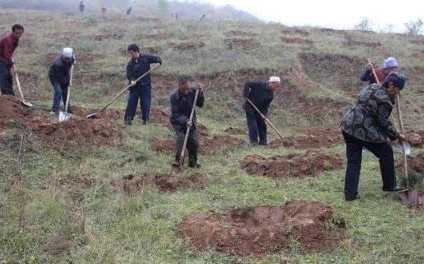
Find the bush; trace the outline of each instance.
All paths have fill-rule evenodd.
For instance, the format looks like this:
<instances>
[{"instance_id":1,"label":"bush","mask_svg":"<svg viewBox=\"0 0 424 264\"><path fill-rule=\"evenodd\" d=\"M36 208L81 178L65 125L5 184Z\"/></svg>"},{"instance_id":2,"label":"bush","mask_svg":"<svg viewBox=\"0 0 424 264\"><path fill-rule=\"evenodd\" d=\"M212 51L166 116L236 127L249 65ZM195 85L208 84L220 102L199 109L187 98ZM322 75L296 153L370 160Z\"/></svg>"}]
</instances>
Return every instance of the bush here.
<instances>
[{"instance_id":1,"label":"bush","mask_svg":"<svg viewBox=\"0 0 424 264\"><path fill-rule=\"evenodd\" d=\"M417 35L421 33L422 32L422 28L424 24L422 20L420 19L416 19L418 20L411 21L407 23L405 23L406 31L407 34L412 35Z\"/></svg>"}]
</instances>

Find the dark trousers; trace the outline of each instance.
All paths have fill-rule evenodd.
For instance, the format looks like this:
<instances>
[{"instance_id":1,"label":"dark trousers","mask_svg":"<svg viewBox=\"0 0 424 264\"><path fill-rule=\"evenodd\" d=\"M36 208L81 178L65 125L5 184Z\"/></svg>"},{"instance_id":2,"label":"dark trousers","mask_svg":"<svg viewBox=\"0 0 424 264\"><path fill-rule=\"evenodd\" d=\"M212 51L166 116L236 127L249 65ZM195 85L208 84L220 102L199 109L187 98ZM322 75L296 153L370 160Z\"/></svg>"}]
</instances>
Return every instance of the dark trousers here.
<instances>
[{"instance_id":1,"label":"dark trousers","mask_svg":"<svg viewBox=\"0 0 424 264\"><path fill-rule=\"evenodd\" d=\"M64 108L66 106L66 102L68 93L68 87L67 85L63 85L57 82L51 81L52 85L54 89L54 93L53 102L52 111L59 111L61 99L63 99ZM69 110L70 108L70 102L69 104Z\"/></svg>"},{"instance_id":2,"label":"dark trousers","mask_svg":"<svg viewBox=\"0 0 424 264\"><path fill-rule=\"evenodd\" d=\"M129 93L128 102L126 111L125 115L125 119L129 118L132 120L135 116L138 103L140 100L140 105L142 113L142 120L145 121L149 121L150 116L151 100L152 89L151 84L147 84L149 85L137 86L132 88Z\"/></svg>"},{"instance_id":3,"label":"dark trousers","mask_svg":"<svg viewBox=\"0 0 424 264\"><path fill-rule=\"evenodd\" d=\"M362 157L362 148L365 147L379 159L380 167L383 183L383 190L390 189L396 186L394 159L393 149L389 143L372 143L363 141L348 134L343 131L343 136L346 144L347 166L345 180L345 197L356 197L358 194L358 188Z\"/></svg>"},{"instance_id":4,"label":"dark trousers","mask_svg":"<svg viewBox=\"0 0 424 264\"><path fill-rule=\"evenodd\" d=\"M188 151L189 158L189 162L190 166L196 166L197 164L197 160L199 145L199 143L196 129L191 129L189 135L186 148ZM181 154L183 147L185 137L186 133L186 129L176 128L174 128L175 133L177 138L176 141L175 155L175 159L178 163L180 160Z\"/></svg>"},{"instance_id":5,"label":"dark trousers","mask_svg":"<svg viewBox=\"0 0 424 264\"><path fill-rule=\"evenodd\" d=\"M13 77L11 71L12 70L8 67L2 62L0 62L0 82L1 94L4 95L15 95L13 88Z\"/></svg>"},{"instance_id":6,"label":"dark trousers","mask_svg":"<svg viewBox=\"0 0 424 264\"><path fill-rule=\"evenodd\" d=\"M259 138L259 144L267 144L267 127L266 123L258 113L253 113L253 114L246 112L247 122L249 130L249 138L251 143L253 144L257 144Z\"/></svg>"}]
</instances>

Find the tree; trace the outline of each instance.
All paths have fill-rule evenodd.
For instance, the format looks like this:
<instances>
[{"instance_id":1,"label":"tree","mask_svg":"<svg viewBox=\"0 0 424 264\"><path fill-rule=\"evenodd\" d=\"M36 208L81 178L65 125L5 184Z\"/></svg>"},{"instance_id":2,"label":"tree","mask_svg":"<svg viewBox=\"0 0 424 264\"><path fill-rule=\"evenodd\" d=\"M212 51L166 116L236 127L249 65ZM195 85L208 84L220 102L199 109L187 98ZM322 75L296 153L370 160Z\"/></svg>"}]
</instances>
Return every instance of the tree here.
<instances>
[{"instance_id":1,"label":"tree","mask_svg":"<svg viewBox=\"0 0 424 264\"><path fill-rule=\"evenodd\" d=\"M420 19L416 19L418 20L414 20L407 23L405 23L406 31L407 34L412 35L417 35L421 33L422 32L422 28L424 24L424 22Z\"/></svg>"},{"instance_id":2,"label":"tree","mask_svg":"<svg viewBox=\"0 0 424 264\"><path fill-rule=\"evenodd\" d=\"M367 18L363 18L358 24L354 26L355 31L356 30L365 31L373 31L373 25L372 21Z\"/></svg>"}]
</instances>

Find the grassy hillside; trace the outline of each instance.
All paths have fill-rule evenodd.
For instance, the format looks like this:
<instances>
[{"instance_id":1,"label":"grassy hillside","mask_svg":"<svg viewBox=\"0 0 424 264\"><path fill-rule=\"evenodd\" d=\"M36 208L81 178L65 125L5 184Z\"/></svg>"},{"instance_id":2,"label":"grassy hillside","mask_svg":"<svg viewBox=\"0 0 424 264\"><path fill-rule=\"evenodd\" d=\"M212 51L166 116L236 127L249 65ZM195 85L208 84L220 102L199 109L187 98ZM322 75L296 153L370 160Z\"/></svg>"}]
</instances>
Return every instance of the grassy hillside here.
<instances>
[{"instance_id":1,"label":"grassy hillside","mask_svg":"<svg viewBox=\"0 0 424 264\"><path fill-rule=\"evenodd\" d=\"M8 99L0 98L0 263L423 263L424 211L402 207L397 196L382 193L378 163L374 156L364 156L359 202L347 203L343 199L344 168L325 163L316 171L314 165L319 162L302 161L300 172L314 171L305 178L288 166L289 177L275 178L249 174L241 167L246 156L283 157L283 161L298 157L311 150L329 155L344 164L344 146L338 135L332 134L340 122L342 113L364 85L358 80L368 58L379 63L387 56L396 56L409 81L403 94L405 127L410 131L424 130L424 122L422 121L424 82L421 57L424 54L424 37L314 28L294 28L256 22L169 21L142 17L79 15L70 13L0 10L0 32L7 32L13 23L22 23L27 29L15 57L24 90L35 109L26 110ZM333 219L344 219L347 237L332 250L305 254L298 249L295 242L290 248L258 257L222 254L213 249L197 252L188 242L175 234L176 226L186 217L211 210L224 210L226 208L244 208L257 205L281 205L296 198L333 205L335 212ZM198 113L207 135L203 136L203 147L212 149L199 157L203 167L199 172L205 176L206 184L165 192L160 187L145 186L133 179L148 178L145 174L166 175L180 179L195 172L188 169L183 175L173 175L170 166L172 153L166 151L158 151L150 144L152 140L172 139L173 133L167 124L168 94L176 87L176 79L180 75L190 75L207 86L207 104ZM125 54L126 45L136 41L144 52L161 55L164 67L153 74L155 94L153 124L144 127L138 119L132 127L122 127L126 99L124 95L101 120L86 121L83 116L106 103L126 85L125 66L128 59ZM240 93L246 80L266 80L271 74L283 77L283 88L278 91L269 116L290 141L282 147L253 148L234 139L247 140L243 133L234 136L224 131L230 127L245 129L244 113L241 107ZM73 47L77 56L73 94L74 105L78 106L76 114L68 124L57 124L57 120L47 115L51 105L52 90L46 75L49 65L65 46ZM312 146L317 137L327 139L332 144ZM296 141L302 134L309 137L306 145L301 146ZM271 140L278 138L270 131ZM422 150L414 149L414 156Z\"/></svg>"}]
</instances>

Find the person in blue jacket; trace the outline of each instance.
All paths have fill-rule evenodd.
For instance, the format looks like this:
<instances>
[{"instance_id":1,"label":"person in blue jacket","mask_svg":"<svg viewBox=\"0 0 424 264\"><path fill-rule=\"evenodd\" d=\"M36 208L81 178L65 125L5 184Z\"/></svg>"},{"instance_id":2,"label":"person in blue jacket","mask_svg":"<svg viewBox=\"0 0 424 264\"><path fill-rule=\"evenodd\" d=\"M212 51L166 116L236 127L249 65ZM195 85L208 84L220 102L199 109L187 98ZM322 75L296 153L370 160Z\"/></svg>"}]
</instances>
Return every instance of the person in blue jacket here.
<instances>
[{"instance_id":1,"label":"person in blue jacket","mask_svg":"<svg viewBox=\"0 0 424 264\"><path fill-rule=\"evenodd\" d=\"M148 75L138 82L136 82L137 79L150 70L150 64L157 63L162 65L162 60L160 57L146 54L141 54L139 46L136 44L132 44L128 46L127 50L131 57L126 69L129 83L133 85L130 89L127 106L125 114L125 124L130 125L135 116L138 103L140 101L142 112L142 116L143 124L146 125L149 121L152 93L151 76Z\"/></svg>"},{"instance_id":2,"label":"person in blue jacket","mask_svg":"<svg viewBox=\"0 0 424 264\"><path fill-rule=\"evenodd\" d=\"M264 116L267 116L269 107L274 98L274 92L280 88L281 80L279 77L271 77L269 81L265 81L247 82L243 91L243 97L250 100L259 110ZM249 138L252 145L267 145L267 127L266 122L258 112L252 107L250 103L246 100L244 104L244 108L246 112L247 123L249 130Z\"/></svg>"}]
</instances>

